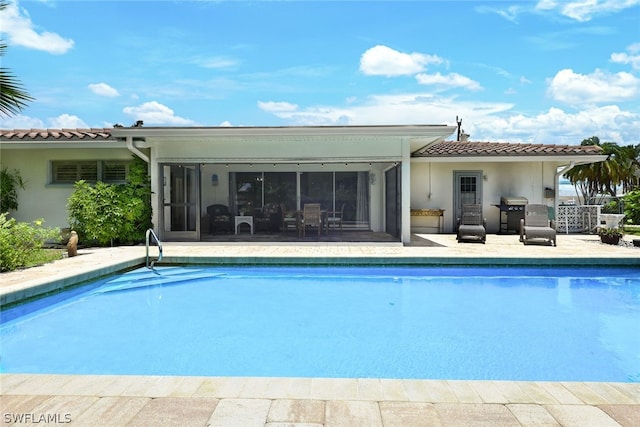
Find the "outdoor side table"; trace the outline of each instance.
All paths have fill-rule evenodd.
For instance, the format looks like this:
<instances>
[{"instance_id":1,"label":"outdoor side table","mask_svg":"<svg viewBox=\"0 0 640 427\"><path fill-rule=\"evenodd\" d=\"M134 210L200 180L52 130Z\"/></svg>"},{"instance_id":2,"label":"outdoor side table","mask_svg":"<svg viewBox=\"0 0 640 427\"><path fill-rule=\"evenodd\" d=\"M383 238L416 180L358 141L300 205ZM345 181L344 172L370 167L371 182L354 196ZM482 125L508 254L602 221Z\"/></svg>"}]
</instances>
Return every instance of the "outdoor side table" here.
<instances>
[{"instance_id":1,"label":"outdoor side table","mask_svg":"<svg viewBox=\"0 0 640 427\"><path fill-rule=\"evenodd\" d=\"M235 234L238 234L238 228L240 224L248 224L250 227L250 234L253 234L254 229L253 222L253 216L252 216L238 215L240 216L235 216Z\"/></svg>"}]
</instances>

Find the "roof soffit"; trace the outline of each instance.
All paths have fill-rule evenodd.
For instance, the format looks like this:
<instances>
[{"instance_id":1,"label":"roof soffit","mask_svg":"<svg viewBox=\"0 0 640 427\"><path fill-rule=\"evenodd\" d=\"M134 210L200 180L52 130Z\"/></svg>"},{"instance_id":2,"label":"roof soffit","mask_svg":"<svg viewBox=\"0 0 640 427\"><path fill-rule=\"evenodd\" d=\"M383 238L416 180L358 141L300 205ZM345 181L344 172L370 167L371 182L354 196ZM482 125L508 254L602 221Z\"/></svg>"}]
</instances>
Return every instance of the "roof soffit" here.
<instances>
[{"instance_id":1,"label":"roof soffit","mask_svg":"<svg viewBox=\"0 0 640 427\"><path fill-rule=\"evenodd\" d=\"M254 140L258 139L273 140L308 138L330 138L341 139L345 137L353 137L363 139L369 139L373 137L382 138L432 139L436 138L443 139L454 131L456 127L444 125L408 125L404 126L353 126L287 127L243 127L191 128L147 128L143 127L135 128L114 128L112 133L116 137L153 137L191 139L196 138L200 139L221 138L225 139L234 138Z\"/></svg>"}]
</instances>

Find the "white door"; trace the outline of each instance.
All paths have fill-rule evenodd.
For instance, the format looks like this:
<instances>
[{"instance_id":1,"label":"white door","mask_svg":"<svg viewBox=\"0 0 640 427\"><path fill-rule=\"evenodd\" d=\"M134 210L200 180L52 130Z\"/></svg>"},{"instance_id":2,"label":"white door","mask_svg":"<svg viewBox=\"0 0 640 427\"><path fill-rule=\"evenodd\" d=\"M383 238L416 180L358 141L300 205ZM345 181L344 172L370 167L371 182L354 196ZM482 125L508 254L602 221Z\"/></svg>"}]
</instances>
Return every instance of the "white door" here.
<instances>
[{"instance_id":1,"label":"white door","mask_svg":"<svg viewBox=\"0 0 640 427\"><path fill-rule=\"evenodd\" d=\"M482 171L454 171L454 227L457 231L457 218L460 218L462 206L466 204L482 204Z\"/></svg>"}]
</instances>

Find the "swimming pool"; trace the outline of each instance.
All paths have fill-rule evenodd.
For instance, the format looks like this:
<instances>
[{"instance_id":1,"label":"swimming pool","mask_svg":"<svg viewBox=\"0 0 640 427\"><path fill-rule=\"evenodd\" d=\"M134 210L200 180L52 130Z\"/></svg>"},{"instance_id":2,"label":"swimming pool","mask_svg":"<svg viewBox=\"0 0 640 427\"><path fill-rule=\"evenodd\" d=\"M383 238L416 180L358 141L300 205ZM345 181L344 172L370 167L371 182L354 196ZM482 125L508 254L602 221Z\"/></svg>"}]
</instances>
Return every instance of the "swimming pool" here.
<instances>
[{"instance_id":1,"label":"swimming pool","mask_svg":"<svg viewBox=\"0 0 640 427\"><path fill-rule=\"evenodd\" d=\"M144 268L113 276L87 286L2 311L0 372L30 373L317 377L582 381L640 382L640 271L636 269L489 268L289 267L162 267L153 272Z\"/></svg>"}]
</instances>

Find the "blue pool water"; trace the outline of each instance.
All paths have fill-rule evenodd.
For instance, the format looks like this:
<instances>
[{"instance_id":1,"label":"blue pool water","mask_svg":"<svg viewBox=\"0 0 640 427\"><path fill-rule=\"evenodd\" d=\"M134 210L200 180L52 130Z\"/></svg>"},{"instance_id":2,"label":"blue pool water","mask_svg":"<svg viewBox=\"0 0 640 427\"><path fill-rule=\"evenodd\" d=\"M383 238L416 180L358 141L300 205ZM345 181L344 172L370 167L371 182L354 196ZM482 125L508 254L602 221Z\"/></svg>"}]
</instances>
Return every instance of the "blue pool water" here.
<instances>
[{"instance_id":1,"label":"blue pool water","mask_svg":"<svg viewBox=\"0 0 640 427\"><path fill-rule=\"evenodd\" d=\"M165 267L154 273L144 268L114 276L84 287L1 312L0 372L29 373L322 377L368 377L434 379L469 379L640 382L640 269L450 268L285 268L245 267L239 268Z\"/></svg>"}]
</instances>

